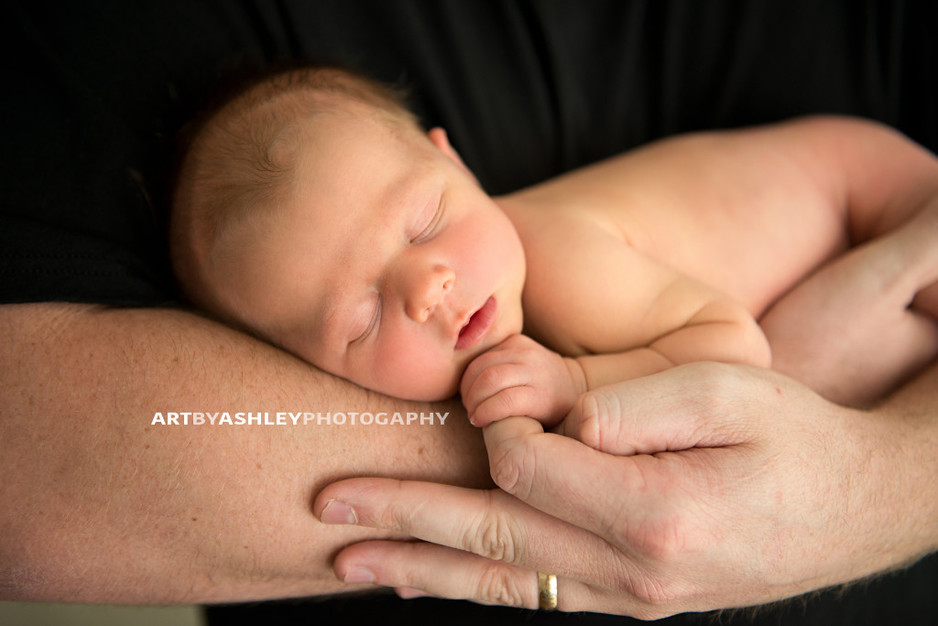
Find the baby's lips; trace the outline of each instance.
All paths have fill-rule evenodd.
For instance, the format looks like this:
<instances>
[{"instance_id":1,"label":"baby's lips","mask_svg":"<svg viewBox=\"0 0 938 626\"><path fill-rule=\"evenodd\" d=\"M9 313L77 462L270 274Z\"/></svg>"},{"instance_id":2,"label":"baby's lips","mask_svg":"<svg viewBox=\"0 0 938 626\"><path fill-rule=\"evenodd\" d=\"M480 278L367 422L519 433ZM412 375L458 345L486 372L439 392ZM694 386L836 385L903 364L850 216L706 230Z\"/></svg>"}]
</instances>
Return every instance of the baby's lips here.
<instances>
[{"instance_id":1,"label":"baby's lips","mask_svg":"<svg viewBox=\"0 0 938 626\"><path fill-rule=\"evenodd\" d=\"M482 307L472 314L467 323L460 329L455 348L457 350L461 350L469 348L477 344L486 335L493 325L495 320L497 309L497 304L494 297L490 296L482 306Z\"/></svg>"}]
</instances>

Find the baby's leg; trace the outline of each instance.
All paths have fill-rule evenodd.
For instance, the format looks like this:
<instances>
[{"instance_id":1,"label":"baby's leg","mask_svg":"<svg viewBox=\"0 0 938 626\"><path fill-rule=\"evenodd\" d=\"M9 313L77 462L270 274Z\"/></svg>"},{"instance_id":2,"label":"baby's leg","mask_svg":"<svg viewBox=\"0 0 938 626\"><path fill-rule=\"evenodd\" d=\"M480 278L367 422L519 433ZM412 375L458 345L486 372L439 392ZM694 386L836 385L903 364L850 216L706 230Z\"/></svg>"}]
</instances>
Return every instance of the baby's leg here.
<instances>
[{"instance_id":1,"label":"baby's leg","mask_svg":"<svg viewBox=\"0 0 938 626\"><path fill-rule=\"evenodd\" d=\"M852 250L821 268L778 301L760 321L772 347L774 368L804 382L830 399L849 405L862 405L881 397L938 356L938 231L938 205L933 205L896 230Z\"/></svg>"}]
</instances>

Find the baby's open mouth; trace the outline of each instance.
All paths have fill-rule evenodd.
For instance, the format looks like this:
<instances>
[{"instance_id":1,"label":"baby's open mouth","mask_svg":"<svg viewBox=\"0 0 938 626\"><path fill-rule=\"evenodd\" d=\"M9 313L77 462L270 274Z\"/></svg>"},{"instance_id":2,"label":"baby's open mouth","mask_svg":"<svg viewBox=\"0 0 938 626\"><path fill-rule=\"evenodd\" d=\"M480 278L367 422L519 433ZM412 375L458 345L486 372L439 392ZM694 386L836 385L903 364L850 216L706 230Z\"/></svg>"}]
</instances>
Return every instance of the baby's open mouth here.
<instances>
[{"instance_id":1,"label":"baby's open mouth","mask_svg":"<svg viewBox=\"0 0 938 626\"><path fill-rule=\"evenodd\" d=\"M464 326L460 329L455 349L460 350L468 348L476 344L481 340L491 327L495 319L495 315L497 307L494 297L489 297L481 308L475 312Z\"/></svg>"}]
</instances>

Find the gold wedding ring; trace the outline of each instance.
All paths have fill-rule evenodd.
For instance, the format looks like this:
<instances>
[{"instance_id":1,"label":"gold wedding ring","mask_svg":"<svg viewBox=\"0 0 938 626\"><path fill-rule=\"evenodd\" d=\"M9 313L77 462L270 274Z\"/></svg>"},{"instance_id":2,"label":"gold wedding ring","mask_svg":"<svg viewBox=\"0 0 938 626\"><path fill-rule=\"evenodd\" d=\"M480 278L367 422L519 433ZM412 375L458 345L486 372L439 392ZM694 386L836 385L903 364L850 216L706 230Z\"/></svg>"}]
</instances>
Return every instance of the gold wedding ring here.
<instances>
[{"instance_id":1,"label":"gold wedding ring","mask_svg":"<svg viewBox=\"0 0 938 626\"><path fill-rule=\"evenodd\" d=\"M557 580L555 575L538 572L538 601L539 609L544 610L553 610L557 608L558 601L557 590Z\"/></svg>"}]
</instances>

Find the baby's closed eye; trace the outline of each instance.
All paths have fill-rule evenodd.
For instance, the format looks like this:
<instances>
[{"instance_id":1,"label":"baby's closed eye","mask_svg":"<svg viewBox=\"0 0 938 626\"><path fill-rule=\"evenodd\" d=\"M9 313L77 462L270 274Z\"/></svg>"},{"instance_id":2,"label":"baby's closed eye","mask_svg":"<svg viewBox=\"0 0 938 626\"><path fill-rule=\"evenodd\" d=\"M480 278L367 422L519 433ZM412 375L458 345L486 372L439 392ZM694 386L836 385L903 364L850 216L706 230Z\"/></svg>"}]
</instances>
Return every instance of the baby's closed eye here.
<instances>
[{"instance_id":1,"label":"baby's closed eye","mask_svg":"<svg viewBox=\"0 0 938 626\"><path fill-rule=\"evenodd\" d=\"M415 236L410 239L410 244L419 244L429 240L437 233L442 224L445 213L445 203L441 195L434 212L429 218L422 230Z\"/></svg>"},{"instance_id":2,"label":"baby's closed eye","mask_svg":"<svg viewBox=\"0 0 938 626\"><path fill-rule=\"evenodd\" d=\"M368 337L372 335L377 328L381 317L381 297L379 293L375 293L370 305L361 307L361 313L355 316L362 321L356 322L353 326L354 330L350 331L350 336L354 338L348 344L359 344L365 341Z\"/></svg>"}]
</instances>

